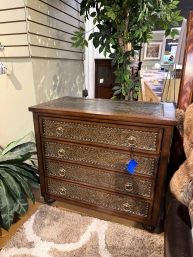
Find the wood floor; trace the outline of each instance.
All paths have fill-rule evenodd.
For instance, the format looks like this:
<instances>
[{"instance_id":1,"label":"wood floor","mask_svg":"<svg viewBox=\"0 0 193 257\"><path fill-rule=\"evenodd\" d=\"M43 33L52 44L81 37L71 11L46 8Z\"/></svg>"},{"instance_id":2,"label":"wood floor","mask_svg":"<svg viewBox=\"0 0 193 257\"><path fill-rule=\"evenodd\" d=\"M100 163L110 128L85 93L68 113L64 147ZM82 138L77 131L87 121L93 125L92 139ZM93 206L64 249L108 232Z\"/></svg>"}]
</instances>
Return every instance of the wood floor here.
<instances>
[{"instance_id":1,"label":"wood floor","mask_svg":"<svg viewBox=\"0 0 193 257\"><path fill-rule=\"evenodd\" d=\"M114 222L128 226L143 229L142 225L136 222L129 220L117 217L102 213L92 210L77 206L57 201L56 201L50 205L55 206L56 206L63 209L74 212L86 215L105 220ZM23 217L21 217L14 222L11 227L9 232L4 231L0 227L0 249L5 245L16 232L23 224L26 221L30 218L30 216L34 214L40 205L45 204L44 200L41 196L40 190L37 188L33 188L33 193L34 191L36 201L34 205L30 200L29 203L29 209L27 214Z\"/></svg>"}]
</instances>

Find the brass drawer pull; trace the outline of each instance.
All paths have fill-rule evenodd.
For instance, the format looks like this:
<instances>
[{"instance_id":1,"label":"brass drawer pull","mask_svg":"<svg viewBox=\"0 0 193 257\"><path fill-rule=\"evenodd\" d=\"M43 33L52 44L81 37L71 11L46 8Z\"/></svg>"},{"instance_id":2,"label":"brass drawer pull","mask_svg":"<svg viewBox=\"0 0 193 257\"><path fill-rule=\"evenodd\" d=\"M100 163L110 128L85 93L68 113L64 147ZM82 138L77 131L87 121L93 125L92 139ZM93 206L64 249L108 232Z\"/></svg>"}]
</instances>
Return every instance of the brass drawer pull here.
<instances>
[{"instance_id":1,"label":"brass drawer pull","mask_svg":"<svg viewBox=\"0 0 193 257\"><path fill-rule=\"evenodd\" d=\"M59 192L61 195L65 195L65 197L67 192L66 188L61 188L60 187Z\"/></svg>"},{"instance_id":2,"label":"brass drawer pull","mask_svg":"<svg viewBox=\"0 0 193 257\"><path fill-rule=\"evenodd\" d=\"M128 138L128 141L129 145L134 146L135 146L137 139L135 137L131 136Z\"/></svg>"},{"instance_id":3,"label":"brass drawer pull","mask_svg":"<svg viewBox=\"0 0 193 257\"><path fill-rule=\"evenodd\" d=\"M56 127L56 133L59 137L60 136L63 134L64 130L62 127L58 127L57 129Z\"/></svg>"},{"instance_id":4,"label":"brass drawer pull","mask_svg":"<svg viewBox=\"0 0 193 257\"><path fill-rule=\"evenodd\" d=\"M124 211L129 212L131 212L131 204L127 203L126 203L124 204L123 205Z\"/></svg>"},{"instance_id":5,"label":"brass drawer pull","mask_svg":"<svg viewBox=\"0 0 193 257\"><path fill-rule=\"evenodd\" d=\"M125 190L129 192L133 191L133 184L131 182L127 182L125 185Z\"/></svg>"},{"instance_id":6,"label":"brass drawer pull","mask_svg":"<svg viewBox=\"0 0 193 257\"><path fill-rule=\"evenodd\" d=\"M61 157L63 157L65 154L65 150L63 149L59 149L58 151L58 155Z\"/></svg>"},{"instance_id":7,"label":"brass drawer pull","mask_svg":"<svg viewBox=\"0 0 193 257\"><path fill-rule=\"evenodd\" d=\"M62 168L61 169L60 168L58 172L59 176L63 176L61 177L65 176L66 172L66 170Z\"/></svg>"}]
</instances>

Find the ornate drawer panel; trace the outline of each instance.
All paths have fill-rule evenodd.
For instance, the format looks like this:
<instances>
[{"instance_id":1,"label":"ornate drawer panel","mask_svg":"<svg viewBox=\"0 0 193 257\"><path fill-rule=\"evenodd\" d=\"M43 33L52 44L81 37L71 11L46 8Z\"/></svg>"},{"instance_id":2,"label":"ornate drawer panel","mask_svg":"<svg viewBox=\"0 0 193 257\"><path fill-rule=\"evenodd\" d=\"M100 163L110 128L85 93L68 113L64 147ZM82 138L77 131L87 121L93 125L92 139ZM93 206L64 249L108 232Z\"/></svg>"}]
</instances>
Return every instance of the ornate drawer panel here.
<instances>
[{"instance_id":1,"label":"ornate drawer panel","mask_svg":"<svg viewBox=\"0 0 193 257\"><path fill-rule=\"evenodd\" d=\"M103 148L86 146L82 146L68 143L59 143L47 141L43 141L44 155L47 157L57 158L62 160L66 160L83 163L83 164L87 164L113 169L115 169L126 172L126 165L131 158L129 152L126 155L125 153L112 150L107 150ZM154 178L157 171L158 160L160 158L157 156L144 155L135 153L134 158L138 163L135 169L135 174L146 175Z\"/></svg>"},{"instance_id":2,"label":"ornate drawer panel","mask_svg":"<svg viewBox=\"0 0 193 257\"><path fill-rule=\"evenodd\" d=\"M155 183L154 181L143 180L141 179L133 178L128 174L123 174L104 171L87 167L81 166L77 166L64 163L55 162L46 160L45 162L46 172L47 175L55 176L59 178L67 179L72 180L78 182L91 184L97 187L104 187L110 189L115 190L133 195L144 197L151 199L153 198Z\"/></svg>"},{"instance_id":3,"label":"ornate drawer panel","mask_svg":"<svg viewBox=\"0 0 193 257\"><path fill-rule=\"evenodd\" d=\"M125 197L118 195L109 193L95 189L77 185L78 184L72 184L64 182L61 182L49 179L47 181L47 193L51 195L58 195L74 200L81 202L100 206L106 208L142 217L146 219L150 219L150 215L152 207L150 203L142 200L138 200L125 196Z\"/></svg>"},{"instance_id":4,"label":"ornate drawer panel","mask_svg":"<svg viewBox=\"0 0 193 257\"><path fill-rule=\"evenodd\" d=\"M132 147L139 150L152 151L155 153L159 153L160 149L160 144L162 137L162 129L151 128L144 128L139 129L139 127L126 127L122 126L122 127L113 126L112 124L106 125L97 124L93 125L92 123L87 122L87 123L79 121L78 123L73 121L65 120L60 120L52 118L42 118L41 122L42 126L42 135L45 136L55 137L73 140L80 140L86 142L109 145L124 148L122 147L128 148Z\"/></svg>"}]
</instances>

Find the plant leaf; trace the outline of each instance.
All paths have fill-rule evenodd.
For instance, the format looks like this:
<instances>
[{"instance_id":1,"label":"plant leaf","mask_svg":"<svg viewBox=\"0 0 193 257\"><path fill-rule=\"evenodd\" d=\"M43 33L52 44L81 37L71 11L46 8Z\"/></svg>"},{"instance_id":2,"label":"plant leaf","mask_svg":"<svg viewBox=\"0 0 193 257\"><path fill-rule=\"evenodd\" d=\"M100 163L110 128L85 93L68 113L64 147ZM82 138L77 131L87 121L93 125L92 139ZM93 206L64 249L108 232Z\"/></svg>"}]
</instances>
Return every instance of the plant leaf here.
<instances>
[{"instance_id":1,"label":"plant leaf","mask_svg":"<svg viewBox=\"0 0 193 257\"><path fill-rule=\"evenodd\" d=\"M114 93L114 96L120 94L121 93L121 89L118 89L120 90L116 90Z\"/></svg>"},{"instance_id":2,"label":"plant leaf","mask_svg":"<svg viewBox=\"0 0 193 257\"><path fill-rule=\"evenodd\" d=\"M38 169L37 168L33 168L35 167L31 165L26 163L19 163L21 164L17 164L17 166L23 168L27 171L31 173L34 172L32 173L38 174Z\"/></svg>"},{"instance_id":3,"label":"plant leaf","mask_svg":"<svg viewBox=\"0 0 193 257\"><path fill-rule=\"evenodd\" d=\"M33 142L27 142L16 146L9 151L10 152L20 155L23 155L32 151L34 151L35 147L36 149L36 144Z\"/></svg>"},{"instance_id":4,"label":"plant leaf","mask_svg":"<svg viewBox=\"0 0 193 257\"><path fill-rule=\"evenodd\" d=\"M30 160L33 166L30 166L36 170L36 173L38 173L38 167L33 160Z\"/></svg>"},{"instance_id":5,"label":"plant leaf","mask_svg":"<svg viewBox=\"0 0 193 257\"><path fill-rule=\"evenodd\" d=\"M13 163L15 164L23 162L30 159L33 155L37 154L37 152L31 152L21 156L18 156L17 154L9 152L10 153L5 154L7 155L1 156L0 157L0 165L3 164L8 164Z\"/></svg>"},{"instance_id":6,"label":"plant leaf","mask_svg":"<svg viewBox=\"0 0 193 257\"><path fill-rule=\"evenodd\" d=\"M95 38L97 37L93 38L93 44L96 49L99 45L99 38Z\"/></svg>"},{"instance_id":7,"label":"plant leaf","mask_svg":"<svg viewBox=\"0 0 193 257\"><path fill-rule=\"evenodd\" d=\"M25 170L24 168L20 167L20 165L11 165L7 164L3 166L6 167L19 174L28 179L30 179L34 181L35 182L39 182L39 177L37 177L37 175L31 172L30 174L30 172Z\"/></svg>"},{"instance_id":8,"label":"plant leaf","mask_svg":"<svg viewBox=\"0 0 193 257\"><path fill-rule=\"evenodd\" d=\"M20 141L21 141L31 133L32 132L29 133L23 137L21 138L16 141L14 141L7 145L3 151L0 156L2 156L12 149L16 146L17 146Z\"/></svg>"},{"instance_id":9,"label":"plant leaf","mask_svg":"<svg viewBox=\"0 0 193 257\"><path fill-rule=\"evenodd\" d=\"M35 202L35 197L32 191L32 190L28 184L23 178L21 175L16 173L11 170L9 170L10 174L19 182L21 183L21 185L23 188L25 192L31 200L34 204Z\"/></svg>"},{"instance_id":10,"label":"plant leaf","mask_svg":"<svg viewBox=\"0 0 193 257\"><path fill-rule=\"evenodd\" d=\"M3 155L0 156L0 163L8 163L12 162L12 163L19 162L23 162L29 159L33 155L37 154L37 152L35 151L33 151L36 146L34 142L28 142L15 146L17 145L12 146L12 149L5 151Z\"/></svg>"},{"instance_id":11,"label":"plant leaf","mask_svg":"<svg viewBox=\"0 0 193 257\"><path fill-rule=\"evenodd\" d=\"M92 12L90 15L91 17L95 17L96 16L96 12Z\"/></svg>"},{"instance_id":12,"label":"plant leaf","mask_svg":"<svg viewBox=\"0 0 193 257\"><path fill-rule=\"evenodd\" d=\"M81 26L79 27L80 31L84 32L86 30Z\"/></svg>"},{"instance_id":13,"label":"plant leaf","mask_svg":"<svg viewBox=\"0 0 193 257\"><path fill-rule=\"evenodd\" d=\"M113 60L112 58L111 64L112 68L116 63L116 58L114 58Z\"/></svg>"},{"instance_id":14,"label":"plant leaf","mask_svg":"<svg viewBox=\"0 0 193 257\"><path fill-rule=\"evenodd\" d=\"M0 180L0 208L1 220L3 228L8 231L13 221L14 215L14 202L10 195L9 195L5 186L2 180Z\"/></svg>"},{"instance_id":15,"label":"plant leaf","mask_svg":"<svg viewBox=\"0 0 193 257\"><path fill-rule=\"evenodd\" d=\"M115 86L111 89L113 90L117 90L120 89L120 86Z\"/></svg>"},{"instance_id":16,"label":"plant leaf","mask_svg":"<svg viewBox=\"0 0 193 257\"><path fill-rule=\"evenodd\" d=\"M23 215L27 213L28 209L28 202L26 197L23 192L22 195L20 199L16 199L14 203L14 211L18 213L19 215Z\"/></svg>"},{"instance_id":17,"label":"plant leaf","mask_svg":"<svg viewBox=\"0 0 193 257\"><path fill-rule=\"evenodd\" d=\"M20 187L13 177L7 172L6 171L4 168L0 168L0 176L2 177L2 181L3 181L7 188L10 192L13 197L16 198L16 199L21 197L21 189Z\"/></svg>"},{"instance_id":18,"label":"plant leaf","mask_svg":"<svg viewBox=\"0 0 193 257\"><path fill-rule=\"evenodd\" d=\"M79 38L75 37L71 37L70 39L74 41L75 41Z\"/></svg>"}]
</instances>

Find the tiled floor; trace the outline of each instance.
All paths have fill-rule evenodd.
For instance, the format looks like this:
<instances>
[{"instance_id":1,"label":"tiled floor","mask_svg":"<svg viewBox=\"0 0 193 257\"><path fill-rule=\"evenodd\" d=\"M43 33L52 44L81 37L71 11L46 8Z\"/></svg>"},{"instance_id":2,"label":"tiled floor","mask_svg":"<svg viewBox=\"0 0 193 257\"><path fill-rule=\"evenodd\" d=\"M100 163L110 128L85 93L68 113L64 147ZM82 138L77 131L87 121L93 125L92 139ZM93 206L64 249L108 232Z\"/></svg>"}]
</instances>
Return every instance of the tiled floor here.
<instances>
[{"instance_id":1,"label":"tiled floor","mask_svg":"<svg viewBox=\"0 0 193 257\"><path fill-rule=\"evenodd\" d=\"M114 222L125 225L126 226L131 226L137 228L143 229L142 225L139 223L129 220L117 217L92 210L77 206L57 201L56 201L50 205L55 206L70 211L71 211L85 215L91 216L97 218ZM36 198L36 202L34 205L30 200L29 203L29 210L27 214L23 217L20 218L15 222L12 225L9 232L4 231L0 230L0 249L6 244L15 233L23 224L24 222L28 220L31 215L33 215L41 204L45 204L44 200L41 196L40 190L37 188L33 188L34 193Z\"/></svg>"}]
</instances>

